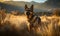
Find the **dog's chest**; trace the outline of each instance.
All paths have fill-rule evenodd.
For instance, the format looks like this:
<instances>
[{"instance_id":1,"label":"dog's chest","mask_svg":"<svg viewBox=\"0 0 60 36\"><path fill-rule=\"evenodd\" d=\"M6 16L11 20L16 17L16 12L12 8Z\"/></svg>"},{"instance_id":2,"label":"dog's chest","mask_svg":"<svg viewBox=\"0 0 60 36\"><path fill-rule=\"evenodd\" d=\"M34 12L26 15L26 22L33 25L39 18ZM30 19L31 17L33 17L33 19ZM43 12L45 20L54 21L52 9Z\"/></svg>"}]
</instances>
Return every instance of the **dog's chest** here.
<instances>
[{"instance_id":1,"label":"dog's chest","mask_svg":"<svg viewBox=\"0 0 60 36\"><path fill-rule=\"evenodd\" d=\"M37 24L39 20L38 16L34 16L29 19L28 20L29 23L32 24Z\"/></svg>"}]
</instances>

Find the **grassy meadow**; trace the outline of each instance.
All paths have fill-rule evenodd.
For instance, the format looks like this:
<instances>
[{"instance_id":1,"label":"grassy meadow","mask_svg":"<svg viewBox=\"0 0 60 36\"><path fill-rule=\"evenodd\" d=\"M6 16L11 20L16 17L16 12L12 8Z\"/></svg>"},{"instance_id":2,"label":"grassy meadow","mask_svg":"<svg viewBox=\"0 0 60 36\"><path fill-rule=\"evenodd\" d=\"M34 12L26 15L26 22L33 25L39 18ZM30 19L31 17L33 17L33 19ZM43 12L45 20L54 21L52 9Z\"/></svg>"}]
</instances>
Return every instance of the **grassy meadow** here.
<instances>
[{"instance_id":1,"label":"grassy meadow","mask_svg":"<svg viewBox=\"0 0 60 36\"><path fill-rule=\"evenodd\" d=\"M14 12L6 13L5 10L0 10L0 36L60 36L60 16L52 15L53 16L49 16L45 15L41 16L40 15L41 21L42 26L38 27L36 31L34 31L34 30L29 32L27 28L28 28L29 24L30 23L26 20L28 20L26 16L27 15L21 14L23 15L19 14L18 15L18 11L17 14L14 10Z\"/></svg>"}]
</instances>

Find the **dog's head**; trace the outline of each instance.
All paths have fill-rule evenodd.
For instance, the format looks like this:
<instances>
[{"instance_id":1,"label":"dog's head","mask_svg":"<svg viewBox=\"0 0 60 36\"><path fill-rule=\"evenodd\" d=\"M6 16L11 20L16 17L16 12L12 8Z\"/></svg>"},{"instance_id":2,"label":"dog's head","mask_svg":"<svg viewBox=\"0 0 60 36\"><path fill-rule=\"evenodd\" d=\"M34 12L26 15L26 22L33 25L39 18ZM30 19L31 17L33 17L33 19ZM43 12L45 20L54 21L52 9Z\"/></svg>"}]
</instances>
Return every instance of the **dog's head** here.
<instances>
[{"instance_id":1,"label":"dog's head","mask_svg":"<svg viewBox=\"0 0 60 36\"><path fill-rule=\"evenodd\" d=\"M29 16L33 15L33 5L29 8L28 9L27 5L25 5L25 15Z\"/></svg>"}]
</instances>

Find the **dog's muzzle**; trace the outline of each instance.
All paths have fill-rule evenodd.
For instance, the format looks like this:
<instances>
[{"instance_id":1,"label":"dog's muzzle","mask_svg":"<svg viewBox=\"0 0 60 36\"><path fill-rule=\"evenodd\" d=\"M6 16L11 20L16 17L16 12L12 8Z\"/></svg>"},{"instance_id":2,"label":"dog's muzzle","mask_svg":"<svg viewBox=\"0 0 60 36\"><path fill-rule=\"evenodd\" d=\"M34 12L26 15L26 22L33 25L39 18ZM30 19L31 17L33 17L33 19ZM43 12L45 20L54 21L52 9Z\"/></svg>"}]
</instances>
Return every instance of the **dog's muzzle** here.
<instances>
[{"instance_id":1,"label":"dog's muzzle","mask_svg":"<svg viewBox=\"0 0 60 36\"><path fill-rule=\"evenodd\" d=\"M25 14L29 16L31 14L29 12L25 12L27 13Z\"/></svg>"}]
</instances>

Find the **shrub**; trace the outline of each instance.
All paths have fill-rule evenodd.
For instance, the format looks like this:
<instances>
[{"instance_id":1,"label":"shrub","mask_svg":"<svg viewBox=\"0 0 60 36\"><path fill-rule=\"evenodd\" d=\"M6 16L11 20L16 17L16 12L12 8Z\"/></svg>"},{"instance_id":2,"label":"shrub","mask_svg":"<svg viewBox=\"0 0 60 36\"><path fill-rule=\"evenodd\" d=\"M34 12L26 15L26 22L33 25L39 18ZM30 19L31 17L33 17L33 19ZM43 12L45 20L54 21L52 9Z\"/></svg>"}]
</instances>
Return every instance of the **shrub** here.
<instances>
[{"instance_id":1,"label":"shrub","mask_svg":"<svg viewBox=\"0 0 60 36\"><path fill-rule=\"evenodd\" d=\"M53 12L54 15L59 16L60 16L60 9L54 9Z\"/></svg>"}]
</instances>

